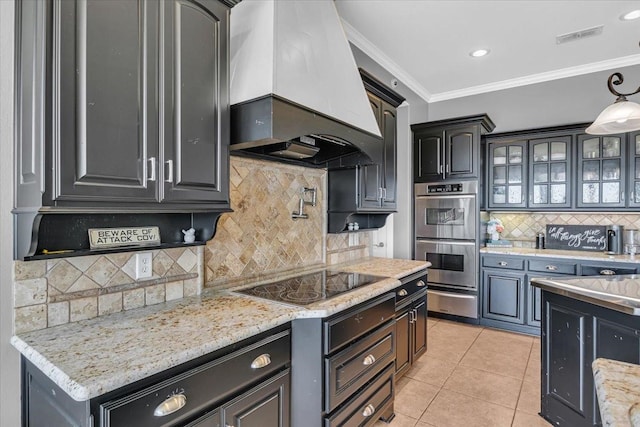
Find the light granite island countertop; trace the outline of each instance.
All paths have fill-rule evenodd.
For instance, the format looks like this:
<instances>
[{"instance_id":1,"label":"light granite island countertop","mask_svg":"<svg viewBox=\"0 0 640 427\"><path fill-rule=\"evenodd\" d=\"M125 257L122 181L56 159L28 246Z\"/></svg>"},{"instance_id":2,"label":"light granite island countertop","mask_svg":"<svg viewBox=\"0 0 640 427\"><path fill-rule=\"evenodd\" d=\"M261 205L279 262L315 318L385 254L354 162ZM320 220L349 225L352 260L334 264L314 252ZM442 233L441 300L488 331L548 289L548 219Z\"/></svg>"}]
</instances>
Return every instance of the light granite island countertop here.
<instances>
[{"instance_id":1,"label":"light granite island countertop","mask_svg":"<svg viewBox=\"0 0 640 427\"><path fill-rule=\"evenodd\" d=\"M625 427L630 426L636 427L640 426L640 365L607 359L599 358L592 363L594 380L603 426Z\"/></svg>"},{"instance_id":2,"label":"light granite island countertop","mask_svg":"<svg viewBox=\"0 0 640 427\"><path fill-rule=\"evenodd\" d=\"M11 342L16 349L76 401L85 401L210 353L298 318L326 317L400 286L398 279L426 269L430 264L424 261L371 258L357 262L328 266L333 270L356 272L387 277L380 281L305 307L298 307L241 295L229 290L205 290L202 295L36 331L12 337Z\"/></svg>"}]
</instances>

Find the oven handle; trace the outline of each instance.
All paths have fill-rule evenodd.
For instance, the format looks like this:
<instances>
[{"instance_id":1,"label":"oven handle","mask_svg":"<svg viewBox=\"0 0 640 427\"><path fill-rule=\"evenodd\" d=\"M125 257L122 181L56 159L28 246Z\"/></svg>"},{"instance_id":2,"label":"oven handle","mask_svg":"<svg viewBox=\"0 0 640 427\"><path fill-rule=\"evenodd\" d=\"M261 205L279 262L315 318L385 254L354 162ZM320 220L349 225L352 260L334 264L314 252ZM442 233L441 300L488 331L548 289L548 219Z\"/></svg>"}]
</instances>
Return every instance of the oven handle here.
<instances>
[{"instance_id":1,"label":"oven handle","mask_svg":"<svg viewBox=\"0 0 640 427\"><path fill-rule=\"evenodd\" d=\"M475 246L477 242L469 241L463 241L441 240L433 240L425 239L418 237L416 241L416 243L438 244L442 244L456 246Z\"/></svg>"},{"instance_id":2,"label":"oven handle","mask_svg":"<svg viewBox=\"0 0 640 427\"><path fill-rule=\"evenodd\" d=\"M435 295L444 296L452 298L465 299L472 299L477 297L476 295L466 294L461 294L449 292L441 292L432 290L428 290L428 294Z\"/></svg>"},{"instance_id":3,"label":"oven handle","mask_svg":"<svg viewBox=\"0 0 640 427\"><path fill-rule=\"evenodd\" d=\"M470 199L478 197L476 194L453 194L449 195L441 194L436 195L416 195L416 200L426 200L449 199Z\"/></svg>"}]
</instances>

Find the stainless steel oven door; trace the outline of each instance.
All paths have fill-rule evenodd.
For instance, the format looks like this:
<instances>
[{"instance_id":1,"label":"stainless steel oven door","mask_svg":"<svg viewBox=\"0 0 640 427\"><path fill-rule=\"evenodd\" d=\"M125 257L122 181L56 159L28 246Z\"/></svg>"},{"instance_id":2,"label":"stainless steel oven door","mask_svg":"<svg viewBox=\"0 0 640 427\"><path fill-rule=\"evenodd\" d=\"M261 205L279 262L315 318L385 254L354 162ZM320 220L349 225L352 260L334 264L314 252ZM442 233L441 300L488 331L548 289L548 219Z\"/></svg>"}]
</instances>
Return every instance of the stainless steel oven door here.
<instances>
[{"instance_id":1,"label":"stainless steel oven door","mask_svg":"<svg viewBox=\"0 0 640 427\"><path fill-rule=\"evenodd\" d=\"M416 238L430 238L475 240L477 219L476 206L476 194L459 194L457 195L415 196L415 228Z\"/></svg>"},{"instance_id":2,"label":"stainless steel oven door","mask_svg":"<svg viewBox=\"0 0 640 427\"><path fill-rule=\"evenodd\" d=\"M429 283L436 283L448 287L462 289L473 290L477 290L477 267L476 242L452 241L445 241L418 239L416 240L415 255L415 259L429 261L432 265L429 269Z\"/></svg>"}]
</instances>

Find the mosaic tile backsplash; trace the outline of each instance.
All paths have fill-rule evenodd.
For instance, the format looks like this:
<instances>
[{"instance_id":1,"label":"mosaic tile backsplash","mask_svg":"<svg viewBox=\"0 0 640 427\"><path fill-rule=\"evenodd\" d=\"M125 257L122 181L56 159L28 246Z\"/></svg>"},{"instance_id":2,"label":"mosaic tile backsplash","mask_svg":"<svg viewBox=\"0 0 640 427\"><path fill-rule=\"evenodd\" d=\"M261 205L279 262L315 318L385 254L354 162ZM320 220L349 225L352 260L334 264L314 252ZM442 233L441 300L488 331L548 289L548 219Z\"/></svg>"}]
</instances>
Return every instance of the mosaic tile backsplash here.
<instances>
[{"instance_id":1,"label":"mosaic tile backsplash","mask_svg":"<svg viewBox=\"0 0 640 427\"><path fill-rule=\"evenodd\" d=\"M234 282L256 279L278 272L318 265L324 262L326 172L324 169L314 169L231 156L230 191L232 213L221 215L215 237L205 247L205 286L227 285ZM304 205L304 212L309 218L292 220L292 212L298 211L301 192L304 187L317 189L316 206ZM308 193L304 200L311 200Z\"/></svg>"},{"instance_id":2,"label":"mosaic tile backsplash","mask_svg":"<svg viewBox=\"0 0 640 427\"><path fill-rule=\"evenodd\" d=\"M493 212L489 213L485 213L480 217L485 221L491 218L497 218L501 220L505 229L500 238L512 241L514 246L531 247L535 247L535 237L538 232L546 232L546 224L589 225L610 225L615 224L625 226L623 228L640 229L640 214L604 213L588 213L580 214L568 212L550 213L546 212L535 213L531 212L525 213L515 213Z\"/></svg>"},{"instance_id":3,"label":"mosaic tile backsplash","mask_svg":"<svg viewBox=\"0 0 640 427\"><path fill-rule=\"evenodd\" d=\"M153 250L152 278L135 281L135 252L130 252L35 261L14 261L14 321L16 333L36 330L163 302L200 294L202 287L202 271L203 247Z\"/></svg>"}]
</instances>

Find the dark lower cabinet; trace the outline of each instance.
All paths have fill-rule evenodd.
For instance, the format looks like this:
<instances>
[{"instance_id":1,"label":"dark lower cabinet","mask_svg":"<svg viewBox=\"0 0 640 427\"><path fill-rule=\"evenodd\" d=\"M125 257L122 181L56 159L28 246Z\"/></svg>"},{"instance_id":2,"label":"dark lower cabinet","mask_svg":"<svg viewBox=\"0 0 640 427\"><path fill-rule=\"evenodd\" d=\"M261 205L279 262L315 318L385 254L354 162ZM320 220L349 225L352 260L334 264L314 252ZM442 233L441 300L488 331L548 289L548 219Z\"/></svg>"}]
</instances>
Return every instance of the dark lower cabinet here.
<instances>
[{"instance_id":1,"label":"dark lower cabinet","mask_svg":"<svg viewBox=\"0 0 640 427\"><path fill-rule=\"evenodd\" d=\"M498 320L512 323L523 324L525 319L524 310L524 295L525 273L484 270L482 289L482 314L483 318Z\"/></svg>"},{"instance_id":2,"label":"dark lower cabinet","mask_svg":"<svg viewBox=\"0 0 640 427\"><path fill-rule=\"evenodd\" d=\"M542 328L542 388L541 415L555 425L575 427L588 426L597 426L601 424L591 365L596 358L602 357L636 364L640 363L640 330L638 317L629 315L563 296L543 291L542 296L543 307Z\"/></svg>"},{"instance_id":3,"label":"dark lower cabinet","mask_svg":"<svg viewBox=\"0 0 640 427\"><path fill-rule=\"evenodd\" d=\"M395 370L396 380L407 372L413 364L427 349L427 276L423 273L416 274L402 279L402 286L396 289L396 355Z\"/></svg>"}]
</instances>

